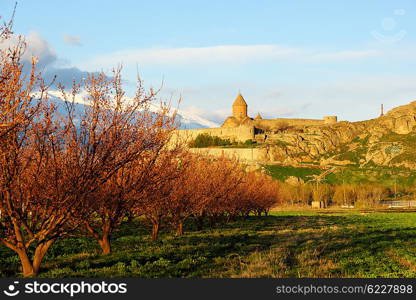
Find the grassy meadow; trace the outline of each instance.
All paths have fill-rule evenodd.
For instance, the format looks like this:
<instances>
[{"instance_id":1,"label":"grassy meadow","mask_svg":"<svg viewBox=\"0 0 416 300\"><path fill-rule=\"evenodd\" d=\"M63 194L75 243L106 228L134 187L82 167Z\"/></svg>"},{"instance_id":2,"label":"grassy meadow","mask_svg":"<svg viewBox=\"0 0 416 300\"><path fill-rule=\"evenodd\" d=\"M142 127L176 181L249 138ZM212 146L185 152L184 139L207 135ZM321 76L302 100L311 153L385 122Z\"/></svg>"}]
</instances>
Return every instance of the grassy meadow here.
<instances>
[{"instance_id":1,"label":"grassy meadow","mask_svg":"<svg viewBox=\"0 0 416 300\"><path fill-rule=\"evenodd\" d=\"M151 242L147 227L137 220L125 224L112 238L113 253L109 255L101 255L95 240L84 237L72 237L55 243L46 256L40 277L144 277L148 278L167 277L416 277L416 212L369 212L304 211L302 212L284 211L272 213L269 217L252 217L198 232L192 224L187 224L185 235L175 237L171 232L163 231L159 241ZM16 255L5 247L0 246L0 264L1 276L20 276L19 261Z\"/></svg>"}]
</instances>

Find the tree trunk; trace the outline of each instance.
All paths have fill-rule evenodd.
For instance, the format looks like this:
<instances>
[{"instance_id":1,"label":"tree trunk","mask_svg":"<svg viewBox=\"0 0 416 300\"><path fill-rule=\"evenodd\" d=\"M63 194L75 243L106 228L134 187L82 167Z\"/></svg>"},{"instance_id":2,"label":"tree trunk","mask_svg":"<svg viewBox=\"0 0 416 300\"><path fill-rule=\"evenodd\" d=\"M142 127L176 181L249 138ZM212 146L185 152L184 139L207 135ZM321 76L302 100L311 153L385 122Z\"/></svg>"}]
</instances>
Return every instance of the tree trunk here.
<instances>
[{"instance_id":1,"label":"tree trunk","mask_svg":"<svg viewBox=\"0 0 416 300\"><path fill-rule=\"evenodd\" d=\"M35 251L33 259L33 267L34 275L37 275L39 272L42 261L47 251L53 243L56 240L48 240L48 241L37 246L37 247L35 250Z\"/></svg>"},{"instance_id":2,"label":"tree trunk","mask_svg":"<svg viewBox=\"0 0 416 300\"><path fill-rule=\"evenodd\" d=\"M159 223L153 223L152 226L152 241L156 241L158 239L159 227Z\"/></svg>"},{"instance_id":3,"label":"tree trunk","mask_svg":"<svg viewBox=\"0 0 416 300\"><path fill-rule=\"evenodd\" d=\"M196 216L195 219L196 226L198 231L202 230L204 226L204 217L202 216Z\"/></svg>"},{"instance_id":4,"label":"tree trunk","mask_svg":"<svg viewBox=\"0 0 416 300\"><path fill-rule=\"evenodd\" d=\"M177 223L176 234L179 236L183 235L184 231L183 233L183 221L180 221Z\"/></svg>"},{"instance_id":5,"label":"tree trunk","mask_svg":"<svg viewBox=\"0 0 416 300\"><path fill-rule=\"evenodd\" d=\"M99 244L101 249L102 249L102 254L107 255L111 253L111 246L110 242L109 235L108 233L103 233L102 237L98 241Z\"/></svg>"},{"instance_id":6,"label":"tree trunk","mask_svg":"<svg viewBox=\"0 0 416 300\"><path fill-rule=\"evenodd\" d=\"M41 243L36 247L33 258L33 263L28 255L27 250L23 248L17 249L15 250L19 257L21 263L23 276L25 277L29 277L37 275L39 273L41 264L44 257L51 245L53 244L54 240L48 240L47 242Z\"/></svg>"},{"instance_id":7,"label":"tree trunk","mask_svg":"<svg viewBox=\"0 0 416 300\"><path fill-rule=\"evenodd\" d=\"M209 217L209 224L212 229L216 224L217 222L217 217L213 215Z\"/></svg>"},{"instance_id":8,"label":"tree trunk","mask_svg":"<svg viewBox=\"0 0 416 300\"><path fill-rule=\"evenodd\" d=\"M85 222L85 225L88 232L91 236L95 238L99 245L102 251L102 254L109 254L111 253L110 234L112 231L111 224L108 222L103 222L102 228L102 232L101 236L88 222Z\"/></svg>"},{"instance_id":9,"label":"tree trunk","mask_svg":"<svg viewBox=\"0 0 416 300\"><path fill-rule=\"evenodd\" d=\"M26 250L24 249L23 249L16 250L16 251L19 257L21 263L23 276L26 277L30 277L36 275L34 270L33 265L30 259L27 254Z\"/></svg>"}]
</instances>

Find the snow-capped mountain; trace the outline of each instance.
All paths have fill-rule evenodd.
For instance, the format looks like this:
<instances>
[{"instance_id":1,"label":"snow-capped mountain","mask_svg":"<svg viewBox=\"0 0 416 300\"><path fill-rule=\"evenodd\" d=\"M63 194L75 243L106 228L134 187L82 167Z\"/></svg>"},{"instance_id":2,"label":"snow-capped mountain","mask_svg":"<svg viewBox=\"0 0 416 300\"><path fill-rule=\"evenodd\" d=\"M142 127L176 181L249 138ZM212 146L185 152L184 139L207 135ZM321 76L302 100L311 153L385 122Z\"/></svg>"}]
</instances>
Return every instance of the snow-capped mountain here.
<instances>
[{"instance_id":1,"label":"snow-capped mountain","mask_svg":"<svg viewBox=\"0 0 416 300\"><path fill-rule=\"evenodd\" d=\"M219 127L219 125L218 124L203 118L197 115L188 113L184 114L183 115L181 111L178 111L178 119L180 123L180 128L183 129L191 129L208 128L212 128Z\"/></svg>"},{"instance_id":2,"label":"snow-capped mountain","mask_svg":"<svg viewBox=\"0 0 416 300\"><path fill-rule=\"evenodd\" d=\"M177 117L178 122L180 122L180 129L185 129L212 128L219 127L219 124L209 120L195 113L188 112L180 109L176 109ZM60 107L59 102L62 102L61 93L58 91L48 91L48 95L52 100L57 102ZM75 99L76 105L76 109L82 110L83 105L87 105L83 98L84 95L80 94ZM149 110L154 112L158 112L160 108L157 104L150 104ZM173 114L174 109L172 109Z\"/></svg>"},{"instance_id":3,"label":"snow-capped mountain","mask_svg":"<svg viewBox=\"0 0 416 300\"><path fill-rule=\"evenodd\" d=\"M177 118L177 119L180 123L180 128L183 129L188 129L209 128L213 128L218 127L220 126L216 123L206 119L194 113L189 112L179 109L172 109L172 112L176 110ZM151 103L150 110L156 112L159 110L159 106L152 104Z\"/></svg>"}]
</instances>

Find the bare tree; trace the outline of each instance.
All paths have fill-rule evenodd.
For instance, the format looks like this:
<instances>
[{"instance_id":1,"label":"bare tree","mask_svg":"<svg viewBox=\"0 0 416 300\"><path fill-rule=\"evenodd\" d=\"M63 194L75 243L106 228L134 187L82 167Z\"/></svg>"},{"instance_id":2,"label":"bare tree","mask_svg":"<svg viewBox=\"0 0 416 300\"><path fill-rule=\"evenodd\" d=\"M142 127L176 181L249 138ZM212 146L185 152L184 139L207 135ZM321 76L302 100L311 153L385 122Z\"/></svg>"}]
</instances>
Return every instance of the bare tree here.
<instances>
[{"instance_id":1,"label":"bare tree","mask_svg":"<svg viewBox=\"0 0 416 300\"><path fill-rule=\"evenodd\" d=\"M77 85L73 86L72 92L68 93L61 87L62 96L65 101L66 113L59 116L53 103L47 103L46 88L42 82L40 75L35 73L35 62L28 78L23 74L21 60L24 44L20 43L13 49L2 52L1 68L2 80L0 88L1 103L0 164L1 168L0 181L1 190L0 201L2 235L0 241L17 253L20 259L24 276L30 276L38 273L43 258L50 246L57 240L83 225L93 211L94 201L92 197L102 185L122 171L123 167L136 161L146 148L152 150L161 147L157 140L168 133L161 129L171 121L161 117L155 119L148 109L149 102L157 93L152 90L146 93L141 85L134 98L127 103L121 85L120 69L115 70L113 78L109 78L103 74L89 76L84 88L86 92L85 109L80 112L75 109L75 100L81 88ZM34 98L34 87L39 86L38 101ZM33 255L29 249L35 248Z\"/></svg>"},{"instance_id":2,"label":"bare tree","mask_svg":"<svg viewBox=\"0 0 416 300\"><path fill-rule=\"evenodd\" d=\"M44 136L54 129L49 114L53 112L53 107L45 105L46 95L46 88L42 81L40 74L36 73L35 66L35 60L32 60L32 67L29 74L24 74L21 58L25 49L25 43L21 37L15 46L0 50L0 204L1 217L0 222L1 233L0 242L17 253L20 259L25 277L37 273L43 256L52 243L53 239L48 239L44 228L50 225L46 219L42 219L40 210L48 211L48 207L43 207L35 196L39 193L39 189L30 182L31 174L38 168L43 168L46 164L43 155L45 151L40 144L36 144L35 140ZM11 21L0 28L0 43L11 37ZM33 258L29 258L29 248L36 242ZM37 87L37 96L33 95ZM44 117L44 122L39 121Z\"/></svg>"},{"instance_id":3,"label":"bare tree","mask_svg":"<svg viewBox=\"0 0 416 300\"><path fill-rule=\"evenodd\" d=\"M153 163L150 169L148 167L147 178L148 185L136 186L132 196L134 200L133 212L135 216L143 216L152 224L152 231L151 236L153 241L157 240L162 222L168 218L169 214L169 210L168 209L173 191L174 182L177 182L178 178L182 176L184 166L187 162L183 160L181 147L172 149L167 147L160 152Z\"/></svg>"},{"instance_id":4,"label":"bare tree","mask_svg":"<svg viewBox=\"0 0 416 300\"><path fill-rule=\"evenodd\" d=\"M151 112L144 110L138 112L140 116L135 121L129 129L134 131L135 140L129 151L134 152L134 159L121 168L110 177L108 181L98 188L95 192L91 194L90 207L91 213L90 217L84 220L86 232L97 240L104 254L108 254L111 250L110 239L111 233L120 225L124 218L130 215L132 210L137 203L137 195L143 191L150 185L156 184L160 179L158 164L161 155L166 151L172 130L175 128L175 114L169 114L169 107L161 105L159 112ZM118 135L121 140L127 133L125 133L120 132ZM144 103L153 100L150 98L142 101ZM125 155L124 151L118 155ZM176 149L170 149L171 153Z\"/></svg>"}]
</instances>

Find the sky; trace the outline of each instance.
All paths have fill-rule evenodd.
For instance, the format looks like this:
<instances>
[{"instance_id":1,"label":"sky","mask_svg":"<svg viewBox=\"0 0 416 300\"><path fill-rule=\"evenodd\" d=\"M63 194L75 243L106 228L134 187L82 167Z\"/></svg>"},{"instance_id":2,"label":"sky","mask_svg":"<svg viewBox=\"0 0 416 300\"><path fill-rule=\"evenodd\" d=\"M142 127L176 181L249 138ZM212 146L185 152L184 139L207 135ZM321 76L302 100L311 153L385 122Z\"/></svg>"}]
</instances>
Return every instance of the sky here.
<instances>
[{"instance_id":1,"label":"sky","mask_svg":"<svg viewBox=\"0 0 416 300\"><path fill-rule=\"evenodd\" d=\"M165 99L181 99L180 108L219 123L231 114L231 105L238 92L242 93L248 104L248 112L253 118L259 111L263 117L320 118L326 115L337 115L340 120L356 121L378 117L382 103L387 110L416 100L416 1L409 0L326 1L322 0L224 1L137 1L75 0L69 1L19 0L14 21L14 33L24 35L29 44L26 59L33 55L39 57L39 65L47 76L58 75L58 80L68 85L73 79L82 80L88 72L102 71L111 74L111 69L122 63L127 94L133 95L138 72L147 87L162 88L160 96ZM0 15L7 20L11 16L15 1L0 0Z\"/></svg>"}]
</instances>

